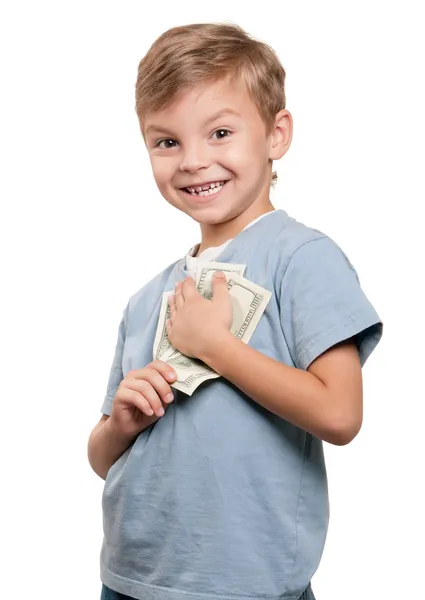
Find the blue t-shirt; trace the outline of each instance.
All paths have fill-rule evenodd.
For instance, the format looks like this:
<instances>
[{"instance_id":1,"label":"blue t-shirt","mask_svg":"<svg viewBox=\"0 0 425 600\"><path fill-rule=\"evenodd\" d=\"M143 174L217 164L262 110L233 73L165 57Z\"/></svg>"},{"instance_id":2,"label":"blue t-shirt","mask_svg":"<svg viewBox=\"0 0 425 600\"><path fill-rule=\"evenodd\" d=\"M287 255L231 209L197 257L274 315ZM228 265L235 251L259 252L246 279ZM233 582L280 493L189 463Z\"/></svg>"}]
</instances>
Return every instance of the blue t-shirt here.
<instances>
[{"instance_id":1,"label":"blue t-shirt","mask_svg":"<svg viewBox=\"0 0 425 600\"><path fill-rule=\"evenodd\" d=\"M296 600L307 586L320 563L329 520L328 488L322 441L262 407L222 377L202 384L191 397L177 391L165 415L141 434L108 471L103 494L104 538L101 554L101 579L109 588L141 600ZM383 329L379 317L361 289L356 272L341 249L327 236L300 223L279 209L237 235L219 256L218 261L248 265L244 277L271 291L273 295L248 345L288 365L306 370L313 360L334 345L355 335L362 366L378 342ZM109 415L116 390L128 370L142 368L153 360L152 352L163 291L173 290L176 282L187 276L184 258L171 265L131 297L124 312L102 412Z\"/></svg>"}]
</instances>

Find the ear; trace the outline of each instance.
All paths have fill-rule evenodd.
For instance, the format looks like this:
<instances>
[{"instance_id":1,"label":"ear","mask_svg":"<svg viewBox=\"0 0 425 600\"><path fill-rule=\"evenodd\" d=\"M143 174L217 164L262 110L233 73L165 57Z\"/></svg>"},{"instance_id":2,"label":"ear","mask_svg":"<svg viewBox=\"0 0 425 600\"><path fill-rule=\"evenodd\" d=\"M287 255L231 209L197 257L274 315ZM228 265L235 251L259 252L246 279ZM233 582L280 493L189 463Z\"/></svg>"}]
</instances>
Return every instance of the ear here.
<instances>
[{"instance_id":1,"label":"ear","mask_svg":"<svg viewBox=\"0 0 425 600\"><path fill-rule=\"evenodd\" d=\"M270 151L269 158L272 160L277 160L283 157L289 148L292 140L293 126L292 116L288 110L284 109L277 113L273 129L270 135Z\"/></svg>"}]
</instances>

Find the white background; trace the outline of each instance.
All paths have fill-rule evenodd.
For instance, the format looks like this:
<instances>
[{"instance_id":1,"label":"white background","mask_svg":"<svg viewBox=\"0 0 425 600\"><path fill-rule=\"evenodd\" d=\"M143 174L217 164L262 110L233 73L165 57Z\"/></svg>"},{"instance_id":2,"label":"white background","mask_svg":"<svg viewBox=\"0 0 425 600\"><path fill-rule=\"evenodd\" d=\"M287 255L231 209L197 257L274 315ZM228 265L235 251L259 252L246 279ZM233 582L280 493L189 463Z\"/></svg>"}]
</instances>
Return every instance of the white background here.
<instances>
[{"instance_id":1,"label":"white background","mask_svg":"<svg viewBox=\"0 0 425 600\"><path fill-rule=\"evenodd\" d=\"M130 296L199 240L197 225L168 205L156 189L134 109L134 92L138 63L158 35L171 26L196 22L232 20L275 48L287 73L287 106L294 118L294 138L288 154L275 165L280 180L272 197L275 207L335 238L358 270L363 288L385 323L384 338L364 368L365 403L364 426L355 441L342 448L325 444L331 499L331 521L323 559L312 583L317 600L336 600L425 598L422 579L425 498L420 488L424 474L422 433L424 324L422 206L424 199L424 37L418 2L245 2L72 1L3 2L0 9L1 279L1 362L2 368L1 441L2 599L94 600L100 597L99 555L102 538L101 496L103 483L88 465L86 450L89 433L98 421L122 313Z\"/></svg>"}]
</instances>

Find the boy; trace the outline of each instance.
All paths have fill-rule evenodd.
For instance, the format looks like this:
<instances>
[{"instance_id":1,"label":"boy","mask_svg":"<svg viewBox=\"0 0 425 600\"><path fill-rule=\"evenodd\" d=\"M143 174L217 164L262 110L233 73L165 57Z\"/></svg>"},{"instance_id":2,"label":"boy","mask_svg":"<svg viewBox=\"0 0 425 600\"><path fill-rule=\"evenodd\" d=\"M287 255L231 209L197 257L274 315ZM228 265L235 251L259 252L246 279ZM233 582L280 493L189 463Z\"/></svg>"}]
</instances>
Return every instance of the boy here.
<instances>
[{"instance_id":1,"label":"boy","mask_svg":"<svg viewBox=\"0 0 425 600\"><path fill-rule=\"evenodd\" d=\"M130 299L120 325L116 350L100 420L89 438L89 460L94 470L106 481L103 495L104 539L101 555L102 599L111 600L126 598L149 600L314 599L310 581L320 562L328 527L329 511L323 441L338 445L348 444L360 430L362 419L362 367L382 335L382 323L361 289L353 267L338 246L325 235L298 222L272 206L268 193L275 178L271 165L288 151L292 136L292 115L285 109L284 70L274 52L236 26L225 24L197 24L171 29L158 38L140 63L136 88L136 109L158 189L167 201L199 223L202 239L185 257L169 266ZM212 301L198 294L193 278L200 263L215 261L247 265L244 277L273 293L248 345L230 334L232 311L226 280L215 275ZM177 374L165 362L151 360L163 291L174 291L167 331L170 343L184 354L202 360L221 376L199 386L191 397L171 388Z\"/></svg>"}]
</instances>

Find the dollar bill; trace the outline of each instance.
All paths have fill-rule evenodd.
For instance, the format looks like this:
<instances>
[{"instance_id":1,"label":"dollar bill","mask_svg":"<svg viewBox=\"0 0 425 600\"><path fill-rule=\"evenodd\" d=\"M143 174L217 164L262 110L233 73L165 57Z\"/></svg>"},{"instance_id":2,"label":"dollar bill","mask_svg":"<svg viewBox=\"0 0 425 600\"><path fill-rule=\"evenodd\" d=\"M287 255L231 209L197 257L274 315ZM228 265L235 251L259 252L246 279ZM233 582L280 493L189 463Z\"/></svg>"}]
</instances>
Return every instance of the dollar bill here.
<instances>
[{"instance_id":1,"label":"dollar bill","mask_svg":"<svg viewBox=\"0 0 425 600\"><path fill-rule=\"evenodd\" d=\"M225 273L227 277L231 275L236 275L243 276L247 265L215 262L210 262L198 267L196 278L197 289L205 298L210 299L212 298L212 277L216 271L221 271Z\"/></svg>"},{"instance_id":2,"label":"dollar bill","mask_svg":"<svg viewBox=\"0 0 425 600\"><path fill-rule=\"evenodd\" d=\"M168 302L169 297L174 294L174 291L169 291L162 294L162 298L160 311L154 343L153 354L154 360L157 359L163 360L163 358L172 347L167 335L166 326L166 322L170 317L171 311Z\"/></svg>"},{"instance_id":3,"label":"dollar bill","mask_svg":"<svg viewBox=\"0 0 425 600\"><path fill-rule=\"evenodd\" d=\"M208 380L220 377L214 370L200 360L186 356L176 349L172 348L163 356L158 358L174 368L177 374L177 380L171 385L176 389L180 390L188 395L192 395L199 385Z\"/></svg>"},{"instance_id":4,"label":"dollar bill","mask_svg":"<svg viewBox=\"0 0 425 600\"><path fill-rule=\"evenodd\" d=\"M211 299L212 295L212 277L215 271L220 270L229 275L243 275L247 266L242 264L214 262L209 262L198 269L195 282L198 290L204 297ZM173 295L175 291L163 292L161 306L157 329L154 344L153 354L154 360L157 359L163 360L163 357L167 354L170 349L174 350L169 342L166 330L166 322L170 317L170 308L168 302L169 296Z\"/></svg>"},{"instance_id":5,"label":"dollar bill","mask_svg":"<svg viewBox=\"0 0 425 600\"><path fill-rule=\"evenodd\" d=\"M240 273L244 273L245 265L234 265L222 263L208 263L199 270L196 278L198 290L203 297L211 300L212 294L212 277L215 271L221 270L225 273L233 311L233 317L230 329L231 333L243 342L248 344L271 297L271 292L243 277ZM154 358L162 360L174 368L177 374L177 381L171 386L190 395L205 381L219 377L217 373L202 361L185 356L172 346L166 333L165 323L170 314L167 298L175 292L171 291L163 294L160 313L154 346ZM238 267L232 270L228 267Z\"/></svg>"},{"instance_id":6,"label":"dollar bill","mask_svg":"<svg viewBox=\"0 0 425 600\"><path fill-rule=\"evenodd\" d=\"M232 324L230 330L233 335L245 343L249 342L271 298L271 292L254 283L243 277L236 275L231 275L228 280L228 288L232 303L233 315Z\"/></svg>"}]
</instances>

